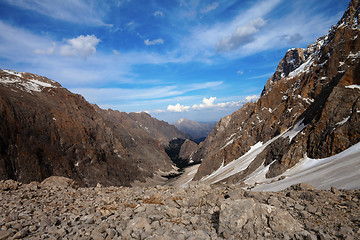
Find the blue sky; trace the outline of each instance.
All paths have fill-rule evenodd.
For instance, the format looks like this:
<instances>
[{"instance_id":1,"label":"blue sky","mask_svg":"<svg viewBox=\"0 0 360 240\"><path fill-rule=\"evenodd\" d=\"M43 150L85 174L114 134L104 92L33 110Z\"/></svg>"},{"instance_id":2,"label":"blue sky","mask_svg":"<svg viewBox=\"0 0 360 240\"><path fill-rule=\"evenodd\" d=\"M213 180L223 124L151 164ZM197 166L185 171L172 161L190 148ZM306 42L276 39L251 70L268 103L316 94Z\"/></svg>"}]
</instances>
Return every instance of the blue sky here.
<instances>
[{"instance_id":1,"label":"blue sky","mask_svg":"<svg viewBox=\"0 0 360 240\"><path fill-rule=\"evenodd\" d=\"M213 1L197 0L64 0L60 1L46 0L0 0L0 68L43 75L57 81L73 92L82 94L89 102L98 104L102 108L110 108L127 112L147 111L153 116L171 123L183 117L202 122L216 121L240 108L245 102L256 99L260 94L265 83L275 70L279 61L290 47L305 47L327 32L339 20L346 9L350 0L237 0L217 0Z\"/></svg>"}]
</instances>

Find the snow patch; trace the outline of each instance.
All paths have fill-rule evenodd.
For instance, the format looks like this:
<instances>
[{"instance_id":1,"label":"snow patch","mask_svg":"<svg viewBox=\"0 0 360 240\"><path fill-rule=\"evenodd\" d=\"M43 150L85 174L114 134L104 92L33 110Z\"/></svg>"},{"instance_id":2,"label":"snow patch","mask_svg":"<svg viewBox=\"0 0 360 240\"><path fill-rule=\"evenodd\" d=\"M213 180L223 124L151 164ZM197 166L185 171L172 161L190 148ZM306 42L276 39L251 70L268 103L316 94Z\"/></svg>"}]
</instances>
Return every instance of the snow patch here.
<instances>
[{"instance_id":1,"label":"snow patch","mask_svg":"<svg viewBox=\"0 0 360 240\"><path fill-rule=\"evenodd\" d=\"M291 78L306 72L307 73L309 72L309 68L311 67L314 62L314 58L313 57L309 57L309 59L307 61L302 64L288 75L290 78L291 76Z\"/></svg>"},{"instance_id":2,"label":"snow patch","mask_svg":"<svg viewBox=\"0 0 360 240\"><path fill-rule=\"evenodd\" d=\"M359 51L356 53L349 52L351 53L348 55L348 58L356 58L354 59L359 58L360 58L360 51Z\"/></svg>"},{"instance_id":3,"label":"snow patch","mask_svg":"<svg viewBox=\"0 0 360 240\"><path fill-rule=\"evenodd\" d=\"M55 86L49 83L47 83L34 79L30 79L28 80L35 84L43 87L50 87L54 88Z\"/></svg>"},{"instance_id":4,"label":"snow patch","mask_svg":"<svg viewBox=\"0 0 360 240\"><path fill-rule=\"evenodd\" d=\"M22 77L22 74L21 73L10 70L1 70L9 74L14 75L18 77Z\"/></svg>"},{"instance_id":5,"label":"snow patch","mask_svg":"<svg viewBox=\"0 0 360 240\"><path fill-rule=\"evenodd\" d=\"M289 137L290 141L289 139L289 144L291 143L292 139L306 127L306 126L303 122L303 118L301 121L297 122L291 130L287 129L282 135L283 138L285 138Z\"/></svg>"},{"instance_id":6,"label":"snow patch","mask_svg":"<svg viewBox=\"0 0 360 240\"><path fill-rule=\"evenodd\" d=\"M264 144L261 142L256 143L255 145L251 147L249 151L239 158L231 162L225 166L224 165L224 161L218 169L209 175L202 178L200 181L204 182L208 184L212 184L220 181L229 177L246 169L256 157L259 154L272 142L278 138L276 137Z\"/></svg>"},{"instance_id":7,"label":"snow patch","mask_svg":"<svg viewBox=\"0 0 360 240\"><path fill-rule=\"evenodd\" d=\"M253 172L249 175L248 176L244 182L248 185L255 185L255 184L263 182L267 180L266 175L270 167L276 160L270 163L270 164L266 166L263 164L259 167Z\"/></svg>"},{"instance_id":8,"label":"snow patch","mask_svg":"<svg viewBox=\"0 0 360 240\"><path fill-rule=\"evenodd\" d=\"M345 118L341 121L335 124L338 125L342 125L347 122L350 118L350 116L349 116Z\"/></svg>"},{"instance_id":9,"label":"snow patch","mask_svg":"<svg viewBox=\"0 0 360 240\"><path fill-rule=\"evenodd\" d=\"M354 89L359 89L360 91L360 85L347 85L349 86L345 86L345 88Z\"/></svg>"},{"instance_id":10,"label":"snow patch","mask_svg":"<svg viewBox=\"0 0 360 240\"><path fill-rule=\"evenodd\" d=\"M14 71L6 70L2 70L4 71L13 75L16 76L17 77L4 77L0 78L0 83L9 85L10 84L14 85L18 88L25 91L30 92L28 93L35 92L41 92L43 88L57 88L57 86L55 86L49 83L44 82L34 79L25 79L21 77L23 76L19 73L14 72L14 74L12 74L13 72Z\"/></svg>"},{"instance_id":11,"label":"snow patch","mask_svg":"<svg viewBox=\"0 0 360 240\"><path fill-rule=\"evenodd\" d=\"M230 134L232 135L225 140L226 142L227 140L226 144L220 149L223 149L229 145L233 143L235 135L237 134L234 133L232 134Z\"/></svg>"}]
</instances>

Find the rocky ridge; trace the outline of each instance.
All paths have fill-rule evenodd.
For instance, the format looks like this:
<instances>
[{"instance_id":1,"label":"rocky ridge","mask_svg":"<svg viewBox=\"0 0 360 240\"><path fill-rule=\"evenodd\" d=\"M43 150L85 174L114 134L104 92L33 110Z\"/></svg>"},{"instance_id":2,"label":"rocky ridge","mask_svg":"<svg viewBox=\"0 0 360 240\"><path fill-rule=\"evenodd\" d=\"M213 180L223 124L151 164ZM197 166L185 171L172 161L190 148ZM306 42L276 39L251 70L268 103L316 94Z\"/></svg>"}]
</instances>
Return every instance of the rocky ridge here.
<instances>
[{"instance_id":1,"label":"rocky ridge","mask_svg":"<svg viewBox=\"0 0 360 240\"><path fill-rule=\"evenodd\" d=\"M247 103L239 110L221 120L198 149L193 158L202 162L194 179L199 180L238 159L253 148L260 145L266 146L260 154L243 169L235 174L221 179L230 183L242 182L257 169L268 167L266 178L275 177L294 166L305 156L315 159L328 157L341 152L360 141L360 100L360 62L359 14L359 0L353 0L341 20L331 28L328 34L320 38L306 49L290 49L280 62L276 72L267 82L259 100L255 103Z\"/></svg>"},{"instance_id":2,"label":"rocky ridge","mask_svg":"<svg viewBox=\"0 0 360 240\"><path fill-rule=\"evenodd\" d=\"M137 122L127 114L116 111L106 111L88 103L82 96L72 93L54 81L38 75L27 73L21 73L9 70L0 70L0 133L0 179L12 179L25 183L33 181L40 181L52 175L57 175L72 178L82 186L94 186L98 183L105 185L121 185L128 186L136 180L141 181L151 177L157 172L169 172L173 170L172 162L165 152L162 142L166 140L160 136L152 135ZM167 126L176 132L175 128L169 125ZM177 137L181 133L177 132L173 137ZM171 132L166 136L171 139ZM159 128L164 125L159 124Z\"/></svg>"},{"instance_id":3,"label":"rocky ridge","mask_svg":"<svg viewBox=\"0 0 360 240\"><path fill-rule=\"evenodd\" d=\"M187 137L175 127L174 126L167 123L168 122L161 121L144 112L140 112L142 113L129 113L129 117L135 121L146 131L154 138L161 142L164 146L168 145L171 140L179 138L180 139L186 139Z\"/></svg>"},{"instance_id":4,"label":"rocky ridge","mask_svg":"<svg viewBox=\"0 0 360 240\"><path fill-rule=\"evenodd\" d=\"M360 192L334 189L321 191L305 184L298 184L280 192L250 192L235 186L193 184L185 188L178 188L162 186L147 188L103 187L99 184L91 188L79 188L73 180L60 177L52 177L40 183L21 184L12 180L0 181L0 239L165 239L306 239L358 239L360 235Z\"/></svg>"}]
</instances>

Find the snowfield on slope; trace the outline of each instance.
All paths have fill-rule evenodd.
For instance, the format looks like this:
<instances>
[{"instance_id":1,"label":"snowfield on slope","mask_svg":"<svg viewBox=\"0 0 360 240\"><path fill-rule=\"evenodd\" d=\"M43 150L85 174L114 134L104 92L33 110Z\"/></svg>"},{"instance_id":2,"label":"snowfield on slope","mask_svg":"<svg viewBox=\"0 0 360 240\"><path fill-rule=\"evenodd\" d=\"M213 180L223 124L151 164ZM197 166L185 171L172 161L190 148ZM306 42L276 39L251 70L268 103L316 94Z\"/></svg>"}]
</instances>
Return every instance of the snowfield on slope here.
<instances>
[{"instance_id":1,"label":"snowfield on slope","mask_svg":"<svg viewBox=\"0 0 360 240\"><path fill-rule=\"evenodd\" d=\"M357 143L343 152L327 158L321 159L312 159L306 156L295 166L276 178L266 179L265 182L252 189L254 191L280 191L294 184L301 183L307 183L319 189L329 189L332 187L343 189L358 189L360 186L360 143ZM256 180L263 180L267 171L260 171L256 179L249 179L245 182L249 184L254 184ZM270 182L277 179L282 176L286 177L285 179L271 183Z\"/></svg>"},{"instance_id":2,"label":"snowfield on slope","mask_svg":"<svg viewBox=\"0 0 360 240\"><path fill-rule=\"evenodd\" d=\"M298 121L293 127L286 130L284 132L263 144L261 141L252 146L249 151L239 158L235 160L224 166L224 162L216 171L205 177L204 177L199 181L209 184L213 184L225 179L246 169L257 156L270 144L280 137L285 138L289 138L289 145L291 140L307 126L303 124L303 120Z\"/></svg>"}]
</instances>

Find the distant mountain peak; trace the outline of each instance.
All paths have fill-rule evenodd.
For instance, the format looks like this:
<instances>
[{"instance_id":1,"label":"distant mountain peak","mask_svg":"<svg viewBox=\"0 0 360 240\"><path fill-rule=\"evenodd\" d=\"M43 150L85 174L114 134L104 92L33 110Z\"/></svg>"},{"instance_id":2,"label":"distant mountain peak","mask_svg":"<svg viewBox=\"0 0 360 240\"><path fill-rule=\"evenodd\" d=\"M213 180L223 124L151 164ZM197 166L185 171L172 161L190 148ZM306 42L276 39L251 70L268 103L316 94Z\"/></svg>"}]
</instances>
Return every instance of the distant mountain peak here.
<instances>
[{"instance_id":1,"label":"distant mountain peak","mask_svg":"<svg viewBox=\"0 0 360 240\"><path fill-rule=\"evenodd\" d=\"M202 141L211 131L212 129L215 125L215 123L201 123L191 120L185 118L181 118L176 122L171 125L173 125L179 130L184 133L190 136L190 138L196 142Z\"/></svg>"}]
</instances>

